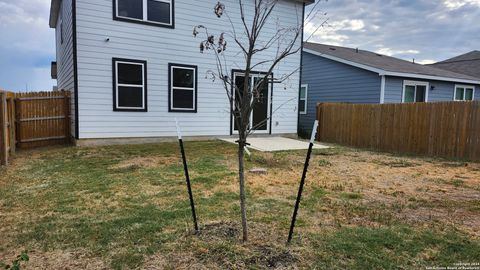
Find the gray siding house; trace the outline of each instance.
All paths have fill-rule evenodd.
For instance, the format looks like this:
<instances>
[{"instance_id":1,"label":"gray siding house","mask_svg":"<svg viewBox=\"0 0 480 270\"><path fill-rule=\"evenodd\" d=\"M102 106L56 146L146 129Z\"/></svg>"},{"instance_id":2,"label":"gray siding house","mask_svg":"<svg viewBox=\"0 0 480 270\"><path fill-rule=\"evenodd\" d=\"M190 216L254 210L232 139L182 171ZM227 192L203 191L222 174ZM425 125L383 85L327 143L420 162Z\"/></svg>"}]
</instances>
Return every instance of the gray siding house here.
<instances>
[{"instance_id":1,"label":"gray siding house","mask_svg":"<svg viewBox=\"0 0 480 270\"><path fill-rule=\"evenodd\" d=\"M179 121L185 136L196 137L228 136L236 132L230 112L230 102L221 83L206 76L210 70L216 70L216 60L212 55L201 54L199 50L200 39L192 37L193 26L203 24L216 32L231 31L232 23L238 30L243 28L238 1L234 0L221 1L227 6L232 22L227 17L217 18L213 12L217 0L51 0L50 20L49 24L56 32L56 56L58 88L72 93L72 135L78 144L89 144L116 140L120 143L134 141L138 138L149 139L176 137L175 118ZM270 84L261 107L255 114L260 120L269 119L269 123L256 132L266 134L297 134L298 93L300 84L300 68L301 52L286 58L273 73L280 78L284 74L292 74L288 84ZM305 5L311 4L315 0L279 0L265 27L261 38L267 41L276 35L279 28L288 29L302 24ZM230 47L225 53L227 67L240 82L243 75L241 68L244 64L244 59L238 56L242 50L233 42L229 42ZM274 58L277 52L275 46L262 52L262 60ZM245 1L245 16L252 16L254 9L254 0ZM259 74L269 68L265 65L255 67ZM299 38L297 46L303 46ZM254 80L254 74L247 80Z\"/></svg>"},{"instance_id":2,"label":"gray siding house","mask_svg":"<svg viewBox=\"0 0 480 270\"><path fill-rule=\"evenodd\" d=\"M316 104L323 102L338 102L379 104L390 103L417 102L430 102L464 100L480 100L480 78L418 64L364 50L312 43L306 43L303 50L302 73L302 84L299 102L299 135L308 135L316 117Z\"/></svg>"}]
</instances>

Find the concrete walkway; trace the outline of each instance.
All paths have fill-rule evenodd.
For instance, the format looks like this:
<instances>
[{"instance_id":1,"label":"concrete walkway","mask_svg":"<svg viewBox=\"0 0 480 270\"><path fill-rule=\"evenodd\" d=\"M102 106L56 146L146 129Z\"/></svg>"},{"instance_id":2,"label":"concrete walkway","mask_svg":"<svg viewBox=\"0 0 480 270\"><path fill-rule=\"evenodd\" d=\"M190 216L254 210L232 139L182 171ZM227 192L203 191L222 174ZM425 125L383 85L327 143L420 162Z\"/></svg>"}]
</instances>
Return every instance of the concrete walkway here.
<instances>
[{"instance_id":1,"label":"concrete walkway","mask_svg":"<svg viewBox=\"0 0 480 270\"><path fill-rule=\"evenodd\" d=\"M298 140L288 138L280 137L251 137L246 141L251 144L248 148L264 152L284 151L293 150L304 150L308 149L309 143L308 141ZM219 138L219 139L230 143L234 143L239 139L235 138L229 137L227 138ZM326 149L330 147L316 143L314 146L314 149Z\"/></svg>"}]
</instances>

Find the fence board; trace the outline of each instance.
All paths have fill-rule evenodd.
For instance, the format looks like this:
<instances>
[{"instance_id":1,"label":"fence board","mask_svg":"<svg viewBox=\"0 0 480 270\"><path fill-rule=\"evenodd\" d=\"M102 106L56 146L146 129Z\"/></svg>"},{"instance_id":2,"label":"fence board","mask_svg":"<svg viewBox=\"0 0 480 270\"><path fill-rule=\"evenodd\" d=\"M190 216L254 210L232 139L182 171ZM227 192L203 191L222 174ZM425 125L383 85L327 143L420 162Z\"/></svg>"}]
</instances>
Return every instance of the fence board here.
<instances>
[{"instance_id":1,"label":"fence board","mask_svg":"<svg viewBox=\"0 0 480 270\"><path fill-rule=\"evenodd\" d=\"M22 93L16 95L16 107L17 145L21 149L63 144L68 143L70 138L69 100L68 92L62 91L56 91L52 92Z\"/></svg>"},{"instance_id":2,"label":"fence board","mask_svg":"<svg viewBox=\"0 0 480 270\"><path fill-rule=\"evenodd\" d=\"M346 145L394 152L467 159L474 160L480 160L480 102L451 102L396 104L355 104L333 103L318 103L317 108L317 118L320 124L318 130L318 140L326 142L337 143Z\"/></svg>"},{"instance_id":3,"label":"fence board","mask_svg":"<svg viewBox=\"0 0 480 270\"><path fill-rule=\"evenodd\" d=\"M8 145L7 118L7 110L6 93L2 92L0 92L0 165L8 165Z\"/></svg>"}]
</instances>

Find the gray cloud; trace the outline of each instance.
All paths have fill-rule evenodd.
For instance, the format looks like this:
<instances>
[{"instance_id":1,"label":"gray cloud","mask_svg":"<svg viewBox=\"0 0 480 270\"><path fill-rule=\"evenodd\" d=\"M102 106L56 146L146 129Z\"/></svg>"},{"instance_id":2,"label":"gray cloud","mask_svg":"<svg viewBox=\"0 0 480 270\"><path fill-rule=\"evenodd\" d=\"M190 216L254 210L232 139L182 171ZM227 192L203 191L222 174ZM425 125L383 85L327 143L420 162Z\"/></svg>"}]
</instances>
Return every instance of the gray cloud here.
<instances>
[{"instance_id":1,"label":"gray cloud","mask_svg":"<svg viewBox=\"0 0 480 270\"><path fill-rule=\"evenodd\" d=\"M321 2L318 7L329 14L325 17L317 15L307 27L307 36L324 18L329 17L329 26L319 31L310 41L360 48L379 52L410 60L415 57L419 61L439 61L466 52L480 48L480 0L328 0L316 0ZM0 61L0 88L19 91L25 90L27 83L30 90L49 90L55 82L50 79L49 62L55 59L54 31L48 27L48 21L50 0L0 0Z\"/></svg>"},{"instance_id":2,"label":"gray cloud","mask_svg":"<svg viewBox=\"0 0 480 270\"><path fill-rule=\"evenodd\" d=\"M415 58L420 62L438 61L480 48L479 40L480 36L480 0L387 0L331 0L327 2L323 0L318 6L322 11L329 13L325 16L316 16L306 28L307 32L310 31L324 19L329 17L329 26L321 29L310 41L352 47L357 47L382 53L409 60ZM352 28L350 24L363 25L363 27Z\"/></svg>"},{"instance_id":3,"label":"gray cloud","mask_svg":"<svg viewBox=\"0 0 480 270\"><path fill-rule=\"evenodd\" d=\"M50 62L55 59L55 48L54 31L48 27L49 8L50 0L0 0L0 89L17 91L34 90L47 90L51 89L55 82L50 79Z\"/></svg>"}]
</instances>

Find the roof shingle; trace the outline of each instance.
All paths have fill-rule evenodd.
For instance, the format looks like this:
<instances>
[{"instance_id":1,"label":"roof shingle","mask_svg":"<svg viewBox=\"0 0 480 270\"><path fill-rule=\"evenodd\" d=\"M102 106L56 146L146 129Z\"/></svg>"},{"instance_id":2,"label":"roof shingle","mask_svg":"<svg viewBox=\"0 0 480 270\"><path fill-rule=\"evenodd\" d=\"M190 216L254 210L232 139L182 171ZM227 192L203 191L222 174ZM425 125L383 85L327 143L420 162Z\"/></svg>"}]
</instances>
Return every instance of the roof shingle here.
<instances>
[{"instance_id":1,"label":"roof shingle","mask_svg":"<svg viewBox=\"0 0 480 270\"><path fill-rule=\"evenodd\" d=\"M479 78L442 69L431 66L423 65L388 56L364 50L359 50L351 48L336 46L314 43L304 43L304 49L311 50L321 54L325 54L348 61L378 69L390 72L421 75L428 76L441 77L455 79L479 81Z\"/></svg>"}]
</instances>

